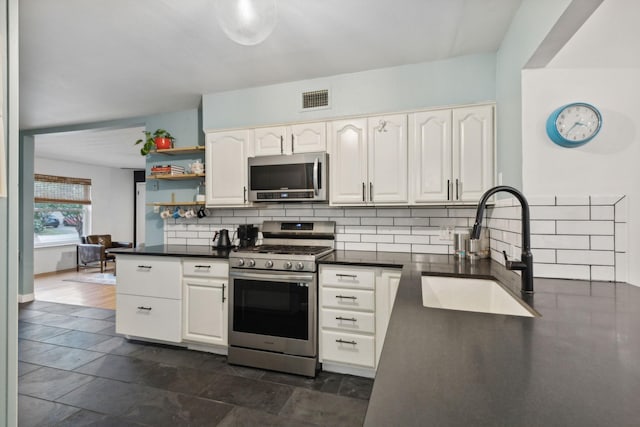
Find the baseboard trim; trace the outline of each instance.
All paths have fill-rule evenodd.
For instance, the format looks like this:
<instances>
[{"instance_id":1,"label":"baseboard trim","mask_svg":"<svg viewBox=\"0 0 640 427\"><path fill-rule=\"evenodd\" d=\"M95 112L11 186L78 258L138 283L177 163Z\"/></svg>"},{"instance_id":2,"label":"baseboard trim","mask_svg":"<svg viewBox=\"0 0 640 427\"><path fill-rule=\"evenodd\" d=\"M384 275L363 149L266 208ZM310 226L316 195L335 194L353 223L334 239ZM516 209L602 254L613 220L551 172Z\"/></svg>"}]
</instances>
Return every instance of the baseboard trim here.
<instances>
[{"instance_id":1,"label":"baseboard trim","mask_svg":"<svg viewBox=\"0 0 640 427\"><path fill-rule=\"evenodd\" d=\"M27 294L19 294L18 297L18 301L19 303L23 303L30 302L35 300L35 296L34 293L31 293Z\"/></svg>"}]
</instances>

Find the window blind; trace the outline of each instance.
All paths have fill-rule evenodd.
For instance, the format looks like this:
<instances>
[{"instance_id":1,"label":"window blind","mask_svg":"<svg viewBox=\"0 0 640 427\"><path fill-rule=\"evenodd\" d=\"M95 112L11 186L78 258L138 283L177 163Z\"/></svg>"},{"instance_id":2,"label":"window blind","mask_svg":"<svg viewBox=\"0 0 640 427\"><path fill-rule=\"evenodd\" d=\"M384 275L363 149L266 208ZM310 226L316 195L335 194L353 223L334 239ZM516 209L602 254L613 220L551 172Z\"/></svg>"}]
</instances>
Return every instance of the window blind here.
<instances>
[{"instance_id":1,"label":"window blind","mask_svg":"<svg viewBox=\"0 0 640 427\"><path fill-rule=\"evenodd\" d=\"M91 204L91 179L63 177L50 175L34 174L34 203L58 203Z\"/></svg>"}]
</instances>

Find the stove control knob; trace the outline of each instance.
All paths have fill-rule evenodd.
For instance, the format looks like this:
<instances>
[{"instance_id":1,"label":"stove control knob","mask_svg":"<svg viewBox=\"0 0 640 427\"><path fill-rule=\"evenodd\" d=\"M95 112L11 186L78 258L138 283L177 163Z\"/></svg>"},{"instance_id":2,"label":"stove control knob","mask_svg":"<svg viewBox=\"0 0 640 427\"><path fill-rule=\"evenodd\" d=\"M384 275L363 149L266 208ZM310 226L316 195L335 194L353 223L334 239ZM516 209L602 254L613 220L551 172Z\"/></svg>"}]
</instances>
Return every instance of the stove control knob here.
<instances>
[{"instance_id":1,"label":"stove control knob","mask_svg":"<svg viewBox=\"0 0 640 427\"><path fill-rule=\"evenodd\" d=\"M284 263L284 268L287 269L291 269L292 267L292 262L288 261Z\"/></svg>"},{"instance_id":2,"label":"stove control knob","mask_svg":"<svg viewBox=\"0 0 640 427\"><path fill-rule=\"evenodd\" d=\"M244 266L245 262L244 259L240 259L237 261L237 265L240 266Z\"/></svg>"},{"instance_id":3,"label":"stove control knob","mask_svg":"<svg viewBox=\"0 0 640 427\"><path fill-rule=\"evenodd\" d=\"M268 268L272 268L274 264L272 260L268 260L265 262L265 266Z\"/></svg>"},{"instance_id":4,"label":"stove control knob","mask_svg":"<svg viewBox=\"0 0 640 427\"><path fill-rule=\"evenodd\" d=\"M296 265L296 269L301 270L304 268L304 264L302 262L298 262Z\"/></svg>"},{"instance_id":5,"label":"stove control knob","mask_svg":"<svg viewBox=\"0 0 640 427\"><path fill-rule=\"evenodd\" d=\"M254 267L255 265L255 260L251 259L248 262L248 266L250 267Z\"/></svg>"}]
</instances>

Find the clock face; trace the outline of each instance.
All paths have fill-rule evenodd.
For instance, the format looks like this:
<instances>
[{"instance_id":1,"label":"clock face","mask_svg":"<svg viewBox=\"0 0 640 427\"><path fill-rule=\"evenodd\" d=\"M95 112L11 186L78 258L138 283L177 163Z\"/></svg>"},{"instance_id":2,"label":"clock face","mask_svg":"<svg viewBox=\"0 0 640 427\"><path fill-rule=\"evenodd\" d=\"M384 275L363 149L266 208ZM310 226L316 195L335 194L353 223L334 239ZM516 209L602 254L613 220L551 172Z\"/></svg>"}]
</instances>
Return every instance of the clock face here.
<instances>
[{"instance_id":1,"label":"clock face","mask_svg":"<svg viewBox=\"0 0 640 427\"><path fill-rule=\"evenodd\" d=\"M596 136L600 129L602 124L602 118L598 110L591 105L584 103L573 103L559 108L551 114L547 123L547 132L552 141L564 147L575 147L584 144Z\"/></svg>"},{"instance_id":2,"label":"clock face","mask_svg":"<svg viewBox=\"0 0 640 427\"><path fill-rule=\"evenodd\" d=\"M559 134L567 140L579 142L587 140L594 136L600 128L600 116L596 110L590 106L585 104L573 104L562 109L556 121L556 127Z\"/></svg>"}]
</instances>

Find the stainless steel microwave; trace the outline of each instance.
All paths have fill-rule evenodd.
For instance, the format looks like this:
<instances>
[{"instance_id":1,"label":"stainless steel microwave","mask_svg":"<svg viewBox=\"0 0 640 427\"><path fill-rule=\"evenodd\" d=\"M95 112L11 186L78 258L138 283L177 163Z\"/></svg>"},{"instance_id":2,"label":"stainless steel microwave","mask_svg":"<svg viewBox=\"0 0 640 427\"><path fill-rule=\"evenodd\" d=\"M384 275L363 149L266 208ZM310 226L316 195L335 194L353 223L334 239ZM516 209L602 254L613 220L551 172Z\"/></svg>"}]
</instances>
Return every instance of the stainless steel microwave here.
<instances>
[{"instance_id":1,"label":"stainless steel microwave","mask_svg":"<svg viewBox=\"0 0 640 427\"><path fill-rule=\"evenodd\" d=\"M328 154L323 152L303 153L298 154L266 156L249 158L248 163L249 201L256 202L311 201L326 201L328 196Z\"/></svg>"}]
</instances>

